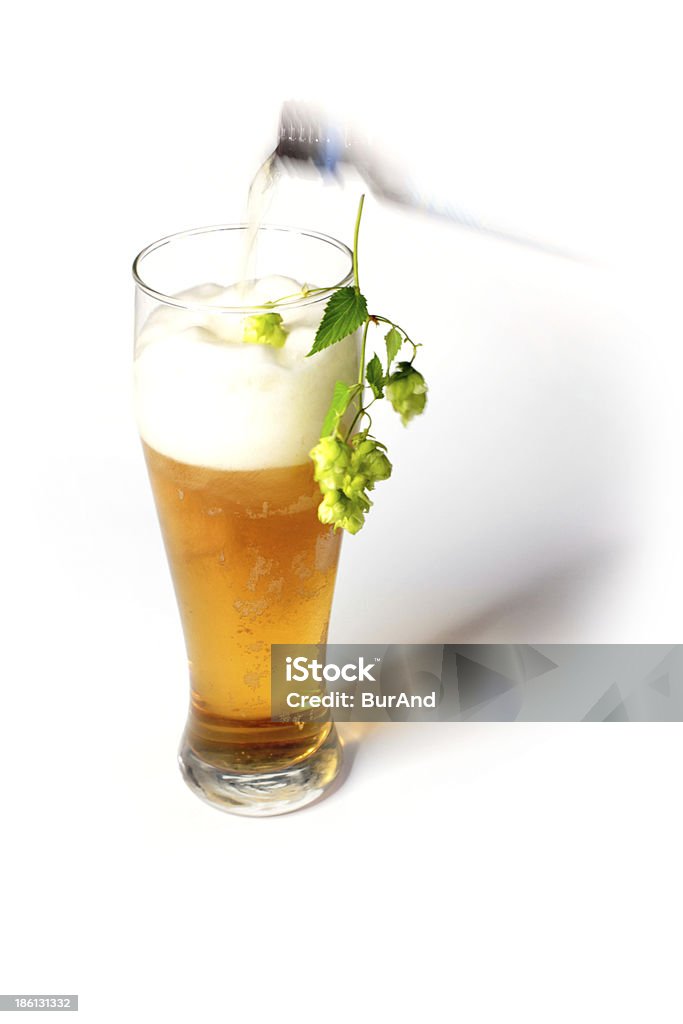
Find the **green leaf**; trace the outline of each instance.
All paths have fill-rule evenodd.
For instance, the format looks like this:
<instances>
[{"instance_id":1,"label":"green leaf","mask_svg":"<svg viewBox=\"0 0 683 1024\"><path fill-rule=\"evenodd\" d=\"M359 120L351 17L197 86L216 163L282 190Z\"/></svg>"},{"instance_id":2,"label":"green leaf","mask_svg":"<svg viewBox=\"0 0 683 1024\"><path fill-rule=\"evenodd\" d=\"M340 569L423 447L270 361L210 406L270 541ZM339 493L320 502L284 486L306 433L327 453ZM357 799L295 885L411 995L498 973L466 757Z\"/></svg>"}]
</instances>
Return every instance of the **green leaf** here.
<instances>
[{"instance_id":1,"label":"green leaf","mask_svg":"<svg viewBox=\"0 0 683 1024\"><path fill-rule=\"evenodd\" d=\"M382 398L383 394L383 388L384 378L382 365L376 353L369 362L366 369L366 378L375 398Z\"/></svg>"},{"instance_id":2,"label":"green leaf","mask_svg":"<svg viewBox=\"0 0 683 1024\"><path fill-rule=\"evenodd\" d=\"M393 325L385 336L388 363L387 366L388 371L392 362L398 353L403 343L403 339L401 334Z\"/></svg>"},{"instance_id":3,"label":"green leaf","mask_svg":"<svg viewBox=\"0 0 683 1024\"><path fill-rule=\"evenodd\" d=\"M334 433L348 406L352 396L358 389L357 385L352 386L338 380L335 384L332 401L324 419L321 431L321 437L325 437Z\"/></svg>"},{"instance_id":4,"label":"green leaf","mask_svg":"<svg viewBox=\"0 0 683 1024\"><path fill-rule=\"evenodd\" d=\"M367 303L365 297L351 286L347 286L336 291L328 301L311 350L308 357L335 344L354 332L367 319Z\"/></svg>"}]
</instances>

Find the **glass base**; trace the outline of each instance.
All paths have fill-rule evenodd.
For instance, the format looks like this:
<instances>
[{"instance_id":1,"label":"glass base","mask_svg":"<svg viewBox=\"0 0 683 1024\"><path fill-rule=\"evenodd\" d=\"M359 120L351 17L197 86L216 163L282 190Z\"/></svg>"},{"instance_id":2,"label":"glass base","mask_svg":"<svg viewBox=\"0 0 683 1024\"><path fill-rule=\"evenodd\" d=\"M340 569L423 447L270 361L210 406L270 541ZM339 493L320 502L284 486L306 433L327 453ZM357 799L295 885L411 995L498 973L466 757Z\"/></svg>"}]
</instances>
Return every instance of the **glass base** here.
<instances>
[{"instance_id":1,"label":"glass base","mask_svg":"<svg viewBox=\"0 0 683 1024\"><path fill-rule=\"evenodd\" d=\"M324 743L305 760L274 772L254 774L229 772L200 759L184 738L178 755L181 771L188 786L204 801L227 812L246 816L263 817L287 813L301 808L319 798L335 779L342 765L342 750L336 730L333 726Z\"/></svg>"}]
</instances>

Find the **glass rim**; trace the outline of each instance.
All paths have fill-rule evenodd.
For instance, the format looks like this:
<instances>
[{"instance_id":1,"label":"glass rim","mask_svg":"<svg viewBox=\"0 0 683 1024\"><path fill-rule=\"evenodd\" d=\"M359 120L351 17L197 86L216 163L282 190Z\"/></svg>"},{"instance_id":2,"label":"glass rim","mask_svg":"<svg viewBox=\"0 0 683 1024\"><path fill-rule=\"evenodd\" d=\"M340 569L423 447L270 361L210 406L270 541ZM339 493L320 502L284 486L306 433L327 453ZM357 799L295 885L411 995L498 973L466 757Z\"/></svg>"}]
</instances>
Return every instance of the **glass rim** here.
<instances>
[{"instance_id":1,"label":"glass rim","mask_svg":"<svg viewBox=\"0 0 683 1024\"><path fill-rule=\"evenodd\" d=\"M153 288L145 282L139 268L145 257L162 247L183 238L219 231L245 231L251 226L243 221L239 223L211 225L184 230L163 237L151 243L141 250L135 258L132 265L132 275L136 285L147 295L165 304L188 310L210 311L214 313L241 313L272 309L274 305L258 305L222 306L206 302L187 302ZM284 225L268 224L258 224L257 232L285 232L314 239L331 245L349 258L349 272L337 283L327 286L312 295L276 302L278 308L298 308L328 299L339 288L347 285L353 281L353 253L347 245L334 237L317 231Z\"/></svg>"}]
</instances>

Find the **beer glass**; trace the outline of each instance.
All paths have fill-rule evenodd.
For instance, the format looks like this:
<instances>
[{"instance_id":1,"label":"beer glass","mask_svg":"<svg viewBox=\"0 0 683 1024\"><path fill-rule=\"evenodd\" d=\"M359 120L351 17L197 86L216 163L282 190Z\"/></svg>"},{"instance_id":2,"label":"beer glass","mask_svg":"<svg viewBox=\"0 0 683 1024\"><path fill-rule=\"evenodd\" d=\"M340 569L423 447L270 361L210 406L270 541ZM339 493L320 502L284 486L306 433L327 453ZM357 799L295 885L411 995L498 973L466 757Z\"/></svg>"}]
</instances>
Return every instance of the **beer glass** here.
<instances>
[{"instance_id":1,"label":"beer glass","mask_svg":"<svg viewBox=\"0 0 683 1024\"><path fill-rule=\"evenodd\" d=\"M308 453L317 441L336 380L355 380L359 369L357 336L306 359L331 290L352 280L352 254L344 244L319 233L276 227L235 225L198 229L167 237L143 249L133 264L136 291L135 402L138 425L183 627L190 674L190 708L178 758L186 783L206 801L232 812L256 816L287 812L316 799L338 774L342 751L333 725L322 711L293 724L270 719L270 644L325 644L342 536L316 518L320 498ZM276 311L286 338L277 333L276 344L253 343L253 326ZM244 283L245 253L250 252L250 282Z\"/></svg>"}]
</instances>

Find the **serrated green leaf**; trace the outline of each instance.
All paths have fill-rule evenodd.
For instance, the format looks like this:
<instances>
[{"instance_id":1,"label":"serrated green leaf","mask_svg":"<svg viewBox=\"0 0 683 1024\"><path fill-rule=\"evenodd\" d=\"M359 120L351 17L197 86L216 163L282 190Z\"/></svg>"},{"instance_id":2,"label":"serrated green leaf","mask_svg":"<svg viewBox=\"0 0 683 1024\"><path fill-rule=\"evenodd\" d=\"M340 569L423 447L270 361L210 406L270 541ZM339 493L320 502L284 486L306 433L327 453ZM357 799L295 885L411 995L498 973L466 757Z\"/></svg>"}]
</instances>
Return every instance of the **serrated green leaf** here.
<instances>
[{"instance_id":1,"label":"serrated green leaf","mask_svg":"<svg viewBox=\"0 0 683 1024\"><path fill-rule=\"evenodd\" d=\"M399 331L393 326L391 328L385 336L388 363L387 364L387 368L389 369L392 362L398 353L403 343L403 338Z\"/></svg>"},{"instance_id":2,"label":"serrated green leaf","mask_svg":"<svg viewBox=\"0 0 683 1024\"><path fill-rule=\"evenodd\" d=\"M383 395L383 390L384 376L381 362L376 353L369 362L366 369L366 378L375 398L381 398Z\"/></svg>"},{"instance_id":3,"label":"serrated green leaf","mask_svg":"<svg viewBox=\"0 0 683 1024\"><path fill-rule=\"evenodd\" d=\"M367 303L365 297L351 286L347 286L336 291L328 301L311 350L308 357L335 344L354 332L367 319Z\"/></svg>"},{"instance_id":4,"label":"serrated green leaf","mask_svg":"<svg viewBox=\"0 0 683 1024\"><path fill-rule=\"evenodd\" d=\"M357 390L357 386L352 386L338 380L335 384L332 401L325 417L321 430L321 437L325 437L334 433L348 406L353 393Z\"/></svg>"}]
</instances>

